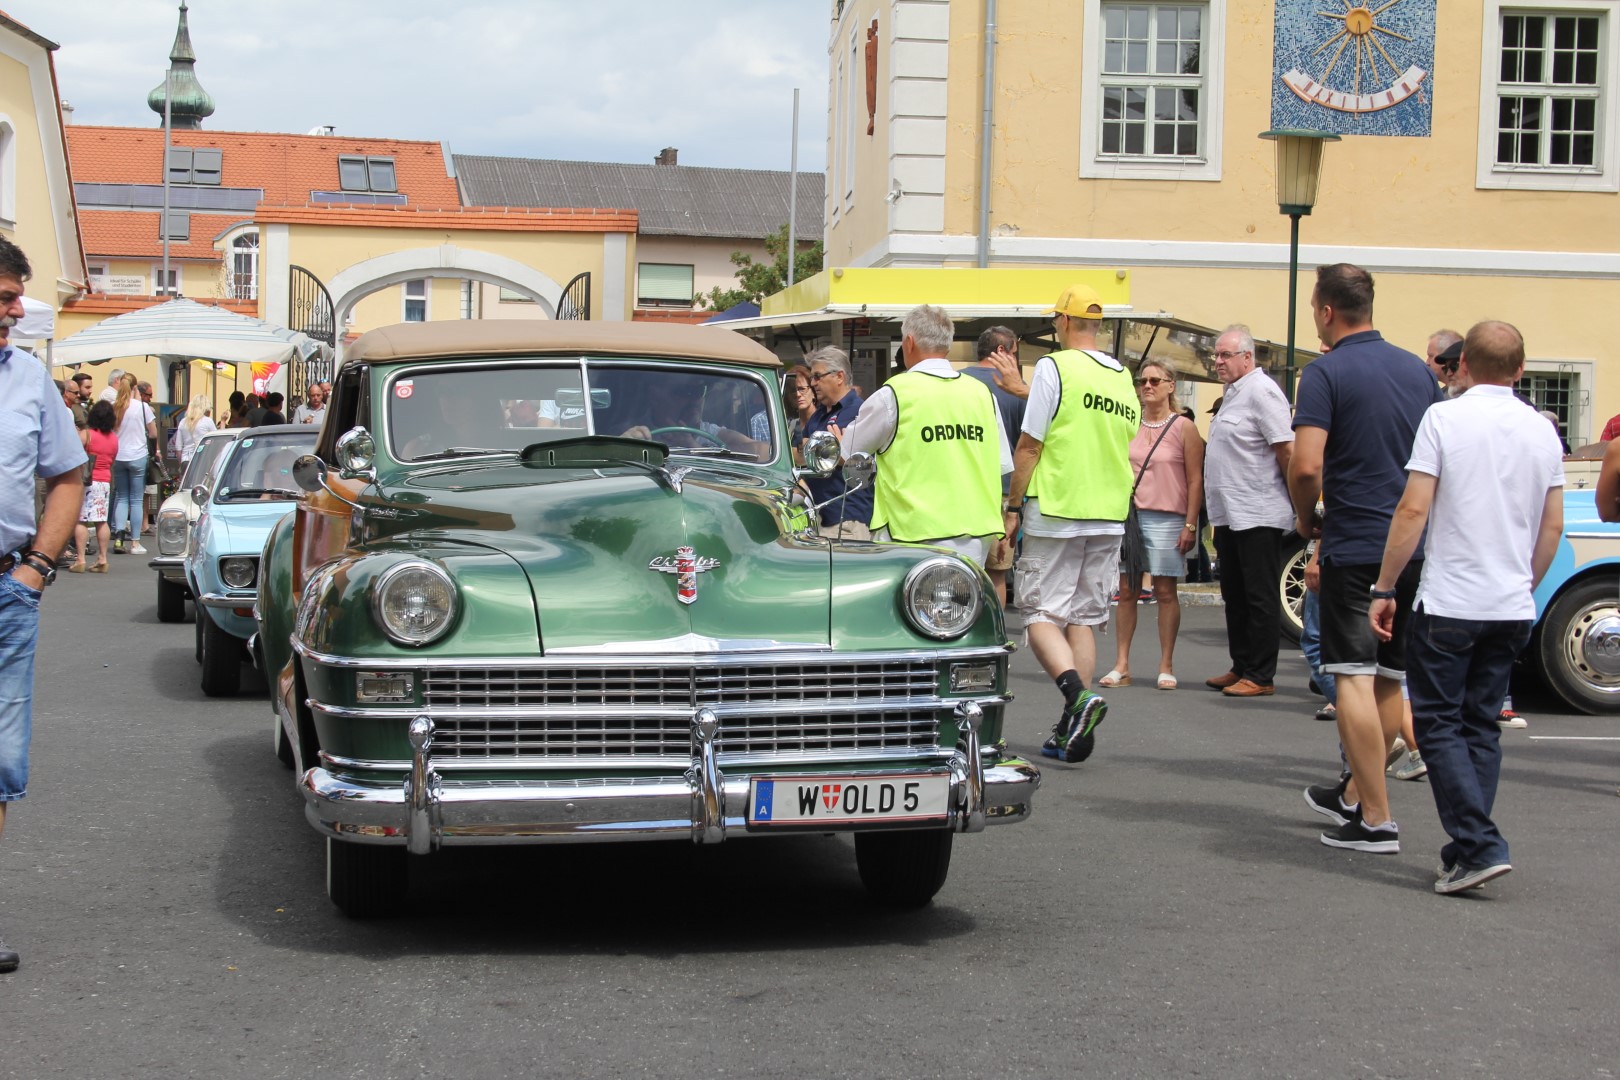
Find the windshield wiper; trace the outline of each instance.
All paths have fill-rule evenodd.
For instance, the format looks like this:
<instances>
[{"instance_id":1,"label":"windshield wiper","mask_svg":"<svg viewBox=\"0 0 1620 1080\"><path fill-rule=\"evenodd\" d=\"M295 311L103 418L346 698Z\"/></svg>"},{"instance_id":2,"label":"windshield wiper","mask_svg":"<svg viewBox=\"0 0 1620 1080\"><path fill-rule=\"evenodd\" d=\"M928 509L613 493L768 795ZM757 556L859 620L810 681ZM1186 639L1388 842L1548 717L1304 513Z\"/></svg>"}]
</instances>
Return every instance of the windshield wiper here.
<instances>
[{"instance_id":1,"label":"windshield wiper","mask_svg":"<svg viewBox=\"0 0 1620 1080\"><path fill-rule=\"evenodd\" d=\"M298 497L302 493L295 490L255 487L225 489L220 493L219 500L223 501L240 497L259 497L265 495L285 496L292 498Z\"/></svg>"},{"instance_id":2,"label":"windshield wiper","mask_svg":"<svg viewBox=\"0 0 1620 1080\"><path fill-rule=\"evenodd\" d=\"M464 447L451 447L441 451L417 457L411 460L418 462L447 459L488 454L515 454L519 452L511 449Z\"/></svg>"},{"instance_id":3,"label":"windshield wiper","mask_svg":"<svg viewBox=\"0 0 1620 1080\"><path fill-rule=\"evenodd\" d=\"M757 462L761 461L759 455L755 452L720 446L703 446L699 447L671 447L671 455L717 456Z\"/></svg>"}]
</instances>

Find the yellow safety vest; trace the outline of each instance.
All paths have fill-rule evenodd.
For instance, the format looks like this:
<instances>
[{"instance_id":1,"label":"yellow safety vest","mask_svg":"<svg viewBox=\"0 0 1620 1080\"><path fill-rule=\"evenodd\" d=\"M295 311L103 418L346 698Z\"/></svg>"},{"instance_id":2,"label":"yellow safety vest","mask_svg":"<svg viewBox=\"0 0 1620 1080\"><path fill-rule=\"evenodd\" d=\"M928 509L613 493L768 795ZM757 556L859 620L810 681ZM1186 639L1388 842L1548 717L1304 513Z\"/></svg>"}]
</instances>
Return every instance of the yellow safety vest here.
<instances>
[{"instance_id":1,"label":"yellow safety vest","mask_svg":"<svg viewBox=\"0 0 1620 1080\"><path fill-rule=\"evenodd\" d=\"M1059 374L1060 392L1059 404L1046 433L1042 453L1027 489L1027 497L1038 498L1041 517L1074 520L1124 521L1128 511L1134 477L1128 448L1139 428L1140 406L1129 371L1110 367L1084 351L1066 350L1050 354Z\"/></svg>"},{"instance_id":2,"label":"yellow safety vest","mask_svg":"<svg viewBox=\"0 0 1620 1080\"><path fill-rule=\"evenodd\" d=\"M887 527L893 540L919 542L963 536L982 538L1003 536L1001 508L1001 460L994 399L987 387L976 379L906 371L887 381L898 406L895 435L878 454L871 529Z\"/></svg>"}]
</instances>

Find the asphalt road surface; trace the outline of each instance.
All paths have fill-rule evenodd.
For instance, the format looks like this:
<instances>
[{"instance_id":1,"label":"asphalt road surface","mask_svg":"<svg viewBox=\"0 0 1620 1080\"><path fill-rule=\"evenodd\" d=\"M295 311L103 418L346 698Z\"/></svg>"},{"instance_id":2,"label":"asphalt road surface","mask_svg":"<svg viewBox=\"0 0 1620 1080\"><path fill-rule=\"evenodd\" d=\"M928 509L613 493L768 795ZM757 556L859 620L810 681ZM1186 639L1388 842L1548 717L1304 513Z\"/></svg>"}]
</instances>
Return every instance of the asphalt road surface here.
<instances>
[{"instance_id":1,"label":"asphalt road surface","mask_svg":"<svg viewBox=\"0 0 1620 1080\"><path fill-rule=\"evenodd\" d=\"M1187 608L1174 693L1142 685L1114 692L1094 758L1079 767L1048 762L1033 821L957 839L950 881L929 909L897 915L866 903L847 839L462 851L436 854L416 873L409 915L375 924L347 921L324 898L322 847L270 745L270 713L256 681L238 700L210 701L199 692L191 626L155 622L153 575L139 558L118 558L109 577L67 576L49 591L37 685L32 791L13 811L0 853L0 931L24 956L20 971L0 977L0 1077L138 1077L831 1076L1610 1077L1620 1070L1620 970L1617 927L1620 747L1620 722L1568 714L1520 693L1531 727L1509 734L1498 812L1517 871L1479 893L1448 899L1430 891L1441 835L1426 783L1392 783L1404 852L1392 858L1327 849L1300 791L1335 774L1333 726L1316 722L1298 653L1285 653L1277 698L1237 703L1200 687L1225 666L1219 608ZM1034 755L1058 696L1026 650L1016 655L1011 744ZM1157 650L1147 609L1134 658L1151 675Z\"/></svg>"}]
</instances>

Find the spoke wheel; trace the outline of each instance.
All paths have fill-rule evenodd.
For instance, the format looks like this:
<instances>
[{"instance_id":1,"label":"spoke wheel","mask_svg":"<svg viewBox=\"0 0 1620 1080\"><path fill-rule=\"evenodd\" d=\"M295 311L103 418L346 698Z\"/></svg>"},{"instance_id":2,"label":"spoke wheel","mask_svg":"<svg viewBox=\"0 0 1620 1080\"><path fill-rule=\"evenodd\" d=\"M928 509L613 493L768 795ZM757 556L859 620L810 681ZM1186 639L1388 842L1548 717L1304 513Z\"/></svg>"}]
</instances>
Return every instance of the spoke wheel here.
<instances>
[{"instance_id":1,"label":"spoke wheel","mask_svg":"<svg viewBox=\"0 0 1620 1080\"><path fill-rule=\"evenodd\" d=\"M1298 645L1303 632L1304 599L1306 593L1304 572L1309 559L1309 550L1304 540L1295 535L1285 540L1279 582L1281 613L1281 634L1289 643Z\"/></svg>"},{"instance_id":2,"label":"spoke wheel","mask_svg":"<svg viewBox=\"0 0 1620 1080\"><path fill-rule=\"evenodd\" d=\"M927 904L945 883L949 870L953 833L947 829L858 833L855 837L857 865L862 882L871 898L882 905L900 908L916 908Z\"/></svg>"}]
</instances>

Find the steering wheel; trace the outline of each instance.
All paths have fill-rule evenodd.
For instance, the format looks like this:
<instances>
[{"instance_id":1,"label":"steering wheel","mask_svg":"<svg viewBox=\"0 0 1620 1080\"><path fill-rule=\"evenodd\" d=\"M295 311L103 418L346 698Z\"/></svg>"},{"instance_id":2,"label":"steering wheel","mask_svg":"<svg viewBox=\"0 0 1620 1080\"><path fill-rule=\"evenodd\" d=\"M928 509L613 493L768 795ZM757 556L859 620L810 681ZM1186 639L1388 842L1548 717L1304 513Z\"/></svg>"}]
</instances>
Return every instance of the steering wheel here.
<instances>
[{"instance_id":1,"label":"steering wheel","mask_svg":"<svg viewBox=\"0 0 1620 1080\"><path fill-rule=\"evenodd\" d=\"M684 426L666 426L649 430L649 436L657 436L668 433L683 433L701 438L716 446L724 448L726 444L722 439L702 429Z\"/></svg>"}]
</instances>

